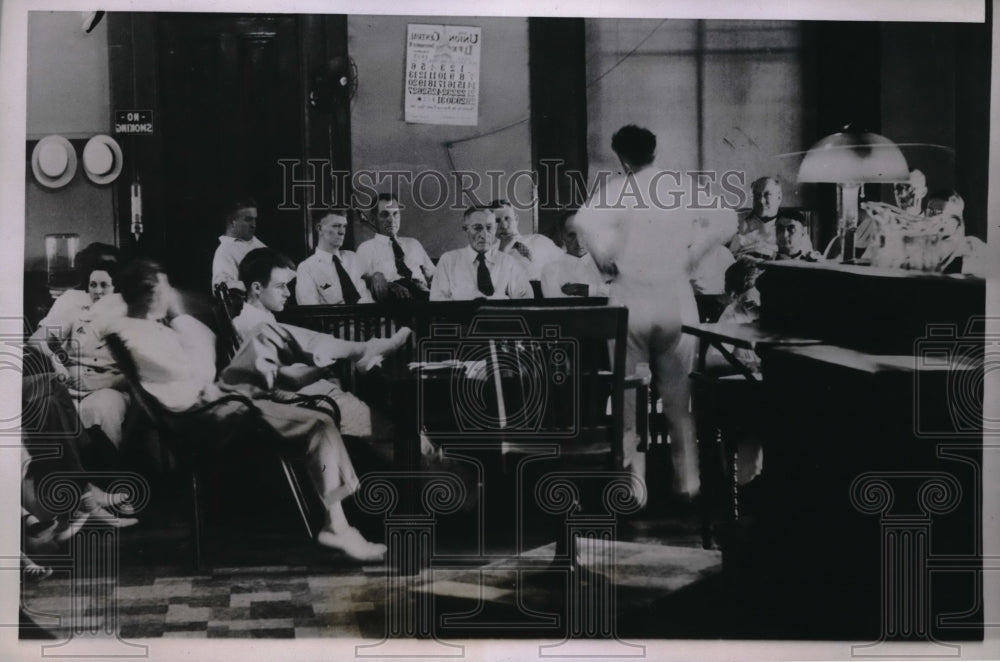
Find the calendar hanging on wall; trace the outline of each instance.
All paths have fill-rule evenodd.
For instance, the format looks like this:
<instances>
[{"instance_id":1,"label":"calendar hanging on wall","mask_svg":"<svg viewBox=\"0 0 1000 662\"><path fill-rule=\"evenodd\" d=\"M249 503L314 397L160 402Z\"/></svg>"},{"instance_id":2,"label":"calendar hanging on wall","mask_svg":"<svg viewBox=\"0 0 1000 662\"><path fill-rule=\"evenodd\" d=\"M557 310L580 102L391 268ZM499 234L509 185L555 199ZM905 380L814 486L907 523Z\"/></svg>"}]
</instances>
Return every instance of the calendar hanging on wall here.
<instances>
[{"instance_id":1,"label":"calendar hanging on wall","mask_svg":"<svg viewBox=\"0 0 1000 662\"><path fill-rule=\"evenodd\" d=\"M478 112L481 45L481 29L477 27L409 24L407 38L406 84L405 97L405 121L412 123L473 126L478 124Z\"/></svg>"}]
</instances>

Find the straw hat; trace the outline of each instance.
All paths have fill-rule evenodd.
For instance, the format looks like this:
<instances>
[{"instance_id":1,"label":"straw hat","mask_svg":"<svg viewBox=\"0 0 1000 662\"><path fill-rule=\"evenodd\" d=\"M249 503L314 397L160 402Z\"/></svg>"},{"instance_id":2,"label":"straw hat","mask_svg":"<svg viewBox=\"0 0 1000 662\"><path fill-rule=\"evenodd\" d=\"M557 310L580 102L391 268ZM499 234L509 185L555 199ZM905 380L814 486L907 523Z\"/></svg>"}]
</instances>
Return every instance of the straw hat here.
<instances>
[{"instance_id":1,"label":"straw hat","mask_svg":"<svg viewBox=\"0 0 1000 662\"><path fill-rule=\"evenodd\" d=\"M123 163L121 148L112 137L103 134L99 134L90 138L84 147L82 160L84 171L89 179L96 184L102 185L111 183L120 175Z\"/></svg>"},{"instance_id":2,"label":"straw hat","mask_svg":"<svg viewBox=\"0 0 1000 662\"><path fill-rule=\"evenodd\" d=\"M74 177L77 166L77 155L72 145L66 138L56 135L51 135L43 138L37 143L32 153L31 163L32 171L39 184L48 188L56 189L64 186Z\"/></svg>"}]
</instances>

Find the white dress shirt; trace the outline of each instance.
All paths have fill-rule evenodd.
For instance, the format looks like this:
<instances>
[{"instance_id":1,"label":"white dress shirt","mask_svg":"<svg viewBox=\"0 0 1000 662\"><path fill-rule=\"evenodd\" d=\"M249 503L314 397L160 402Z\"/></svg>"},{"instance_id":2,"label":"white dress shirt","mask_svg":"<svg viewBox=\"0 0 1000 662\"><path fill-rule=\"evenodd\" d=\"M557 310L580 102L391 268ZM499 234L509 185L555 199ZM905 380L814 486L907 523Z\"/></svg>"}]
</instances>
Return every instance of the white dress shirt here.
<instances>
[{"instance_id":1,"label":"white dress shirt","mask_svg":"<svg viewBox=\"0 0 1000 662\"><path fill-rule=\"evenodd\" d=\"M401 278L396 268L396 262L390 237L386 235L377 234L372 238L360 244L357 251L357 267L366 278L380 271L390 283ZM396 236L397 240L404 252L404 262L411 269L413 279L427 286L427 278L434 274L435 266L418 240L412 238Z\"/></svg>"},{"instance_id":2,"label":"white dress shirt","mask_svg":"<svg viewBox=\"0 0 1000 662\"><path fill-rule=\"evenodd\" d=\"M738 259L743 256L752 253L772 258L777 252L775 224L775 218L763 220L751 211L748 215L739 217L737 233L731 240L728 247L734 258Z\"/></svg>"},{"instance_id":3,"label":"white dress shirt","mask_svg":"<svg viewBox=\"0 0 1000 662\"><path fill-rule=\"evenodd\" d=\"M542 271L547 264L559 258L565 253L548 237L541 234L529 234L525 235L519 235L502 252L522 258L530 280L541 280ZM513 247L518 241L528 248L532 259L523 258L522 254Z\"/></svg>"},{"instance_id":4,"label":"white dress shirt","mask_svg":"<svg viewBox=\"0 0 1000 662\"><path fill-rule=\"evenodd\" d=\"M467 245L466 247L446 252L440 258L436 275L433 281L430 293L430 300L471 300L479 298L504 299L527 298L533 297L533 292L522 260L518 260L500 251L494 246L484 253L486 264L490 274L494 289L494 294L488 298L478 288L478 273L477 252Z\"/></svg>"},{"instance_id":5,"label":"white dress shirt","mask_svg":"<svg viewBox=\"0 0 1000 662\"><path fill-rule=\"evenodd\" d=\"M238 277L239 265L242 260L251 250L267 246L254 236L249 240L241 240L224 235L219 237L219 245L214 255L212 270L212 283L213 295L215 286L220 283L225 283L231 289L235 288L245 292L245 287Z\"/></svg>"},{"instance_id":6,"label":"white dress shirt","mask_svg":"<svg viewBox=\"0 0 1000 662\"><path fill-rule=\"evenodd\" d=\"M237 317L233 319L233 325L242 343L246 342L265 323L279 326L291 336L314 366L323 367L330 365L341 358L345 358L345 342L329 334L293 325L278 322L271 311L247 302Z\"/></svg>"},{"instance_id":7,"label":"white dress shirt","mask_svg":"<svg viewBox=\"0 0 1000 662\"><path fill-rule=\"evenodd\" d=\"M174 317L169 326L157 321L127 317L117 320L110 329L120 336L135 361L142 387L171 411L185 411L198 403L202 395L214 382L215 370L214 336L208 328L187 314Z\"/></svg>"},{"instance_id":8,"label":"white dress shirt","mask_svg":"<svg viewBox=\"0 0 1000 662\"><path fill-rule=\"evenodd\" d=\"M333 305L345 303L339 275L333 261L333 253L316 248L314 254L298 265L295 291L297 303L303 305L328 304ZM369 303L373 301L368 289L363 280L355 252L339 249L336 253L360 296L358 303Z\"/></svg>"},{"instance_id":9,"label":"white dress shirt","mask_svg":"<svg viewBox=\"0 0 1000 662\"><path fill-rule=\"evenodd\" d=\"M561 256L549 263L543 268L541 278L542 293L545 298L557 298L569 296L562 292L562 286L569 283L584 284L588 286L586 296L608 296L608 277L601 273L589 252L579 257L564 252Z\"/></svg>"},{"instance_id":10,"label":"white dress shirt","mask_svg":"<svg viewBox=\"0 0 1000 662\"><path fill-rule=\"evenodd\" d=\"M239 338L240 342L244 341L251 333L255 329L260 325L264 323L276 323L276 318L272 312L264 308L253 305L249 303L245 303L242 307L239 315L232 319L233 326Z\"/></svg>"}]
</instances>

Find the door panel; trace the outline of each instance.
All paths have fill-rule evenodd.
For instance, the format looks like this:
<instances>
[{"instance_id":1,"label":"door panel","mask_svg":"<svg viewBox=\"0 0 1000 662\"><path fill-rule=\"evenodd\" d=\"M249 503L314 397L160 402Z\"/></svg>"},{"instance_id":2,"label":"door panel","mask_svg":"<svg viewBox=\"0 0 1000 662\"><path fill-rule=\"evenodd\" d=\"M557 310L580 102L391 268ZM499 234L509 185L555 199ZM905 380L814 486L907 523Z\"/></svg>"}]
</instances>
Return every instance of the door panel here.
<instances>
[{"instance_id":1,"label":"door panel","mask_svg":"<svg viewBox=\"0 0 1000 662\"><path fill-rule=\"evenodd\" d=\"M297 21L295 16L161 14L158 23L160 96L163 138L163 190L164 254L173 280L180 286L203 291L208 289L212 256L223 228L220 211L230 197L241 193L253 196L258 202L257 237L295 260L303 257L304 214L300 211L278 211L282 196L282 173L278 159L303 158L303 92L300 84Z\"/></svg>"}]
</instances>

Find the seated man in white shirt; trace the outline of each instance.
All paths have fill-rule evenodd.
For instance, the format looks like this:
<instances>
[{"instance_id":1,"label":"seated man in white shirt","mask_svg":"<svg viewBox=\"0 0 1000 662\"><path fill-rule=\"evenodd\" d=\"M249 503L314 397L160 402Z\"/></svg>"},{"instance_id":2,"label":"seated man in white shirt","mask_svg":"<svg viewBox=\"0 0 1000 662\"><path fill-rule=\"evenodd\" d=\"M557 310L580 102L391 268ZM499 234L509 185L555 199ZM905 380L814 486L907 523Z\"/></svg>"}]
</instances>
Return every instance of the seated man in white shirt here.
<instances>
[{"instance_id":1,"label":"seated man in white shirt","mask_svg":"<svg viewBox=\"0 0 1000 662\"><path fill-rule=\"evenodd\" d=\"M290 295L288 285L296 275L291 260L271 249L263 248L249 252L240 265L240 278L247 286L247 300L240 313L232 322L241 342L248 340L264 324L277 324L274 313L282 311ZM341 413L341 433L348 436L370 439L386 439L391 433L388 424L379 417L374 416L368 405L352 394L344 391L326 367L317 367L303 364L283 365L279 368L277 386L292 390L301 395L323 395L334 399ZM338 348L338 356L357 361L360 370L366 371L381 359L383 355L402 346L409 334L409 329L402 328L390 338L374 338L364 343L341 340L328 335L292 325L282 324L282 328L289 332L304 349L323 343L335 343Z\"/></svg>"},{"instance_id":2,"label":"seated man in white shirt","mask_svg":"<svg viewBox=\"0 0 1000 662\"><path fill-rule=\"evenodd\" d=\"M495 241L496 221L491 210L478 207L471 207L464 212L462 229L466 232L469 245L463 248L448 251L441 256L430 294L430 300L471 300L481 298L499 299L532 298L533 292L522 261L500 251Z\"/></svg>"},{"instance_id":3,"label":"seated man in white shirt","mask_svg":"<svg viewBox=\"0 0 1000 662\"><path fill-rule=\"evenodd\" d=\"M212 291L220 283L225 283L230 290L245 291L244 285L238 278L239 265L245 255L253 249L262 247L266 245L255 237L257 210L256 202L250 197L236 199L228 205L225 211L225 233L218 238L220 243L214 255L212 269Z\"/></svg>"},{"instance_id":4,"label":"seated man in white shirt","mask_svg":"<svg viewBox=\"0 0 1000 662\"><path fill-rule=\"evenodd\" d=\"M542 292L545 298L555 298L575 296L584 297L591 296L595 297L608 296L608 283L609 277L601 273L589 252L579 239L575 221L576 210L572 210L562 214L559 221L559 233L565 252L554 260L544 266L541 277Z\"/></svg>"},{"instance_id":5,"label":"seated man in white shirt","mask_svg":"<svg viewBox=\"0 0 1000 662\"><path fill-rule=\"evenodd\" d=\"M323 211L316 220L317 246L314 254L299 264L297 272L296 293L297 303L301 305L371 303L373 300L363 279L355 253L341 248L346 237L347 217L332 211Z\"/></svg>"},{"instance_id":6,"label":"seated man in white shirt","mask_svg":"<svg viewBox=\"0 0 1000 662\"><path fill-rule=\"evenodd\" d=\"M357 253L357 264L376 301L407 299L426 300L435 270L435 266L418 240L413 238L397 236L401 222L400 207L397 199L390 194L380 193L372 212L375 217L376 235L358 246Z\"/></svg>"},{"instance_id":7,"label":"seated man in white shirt","mask_svg":"<svg viewBox=\"0 0 1000 662\"><path fill-rule=\"evenodd\" d=\"M176 412L183 412L217 399L227 390L241 390L215 380L215 342L211 330L180 309L176 294L159 264L146 260L136 260L123 272L121 294L128 307L128 316L117 321L110 330L119 336L134 359L142 386L165 407ZM316 539L319 544L342 551L356 560L378 561L385 557L385 545L368 542L347 520L341 502L357 489L358 479L339 433L331 418L321 412L251 396L263 418L289 446L290 451L304 455L310 476L326 507L326 522ZM327 340L305 348L315 366L328 365L337 358L341 350L328 335ZM254 365L262 382L272 383L277 379L278 363L263 353ZM208 409L209 415L223 423L241 408L236 402ZM258 346L280 353L282 349L275 344L274 327L263 326ZM251 347L256 343L248 341L243 347Z\"/></svg>"},{"instance_id":8,"label":"seated man in white shirt","mask_svg":"<svg viewBox=\"0 0 1000 662\"><path fill-rule=\"evenodd\" d=\"M530 234L522 235L519 230L519 220L511 203L501 198L490 203L490 207L495 215L497 226L496 236L499 242L499 248L502 252L522 258L525 262L525 266L530 280L539 281L545 265L561 256L562 252L550 238L541 234Z\"/></svg>"},{"instance_id":9,"label":"seated man in white shirt","mask_svg":"<svg viewBox=\"0 0 1000 662\"><path fill-rule=\"evenodd\" d=\"M777 251L775 232L775 220L781 212L780 207L783 197L781 180L775 176L760 177L751 184L752 210L739 218L737 232L730 240L728 248L735 259L747 256L763 259L772 259Z\"/></svg>"}]
</instances>

